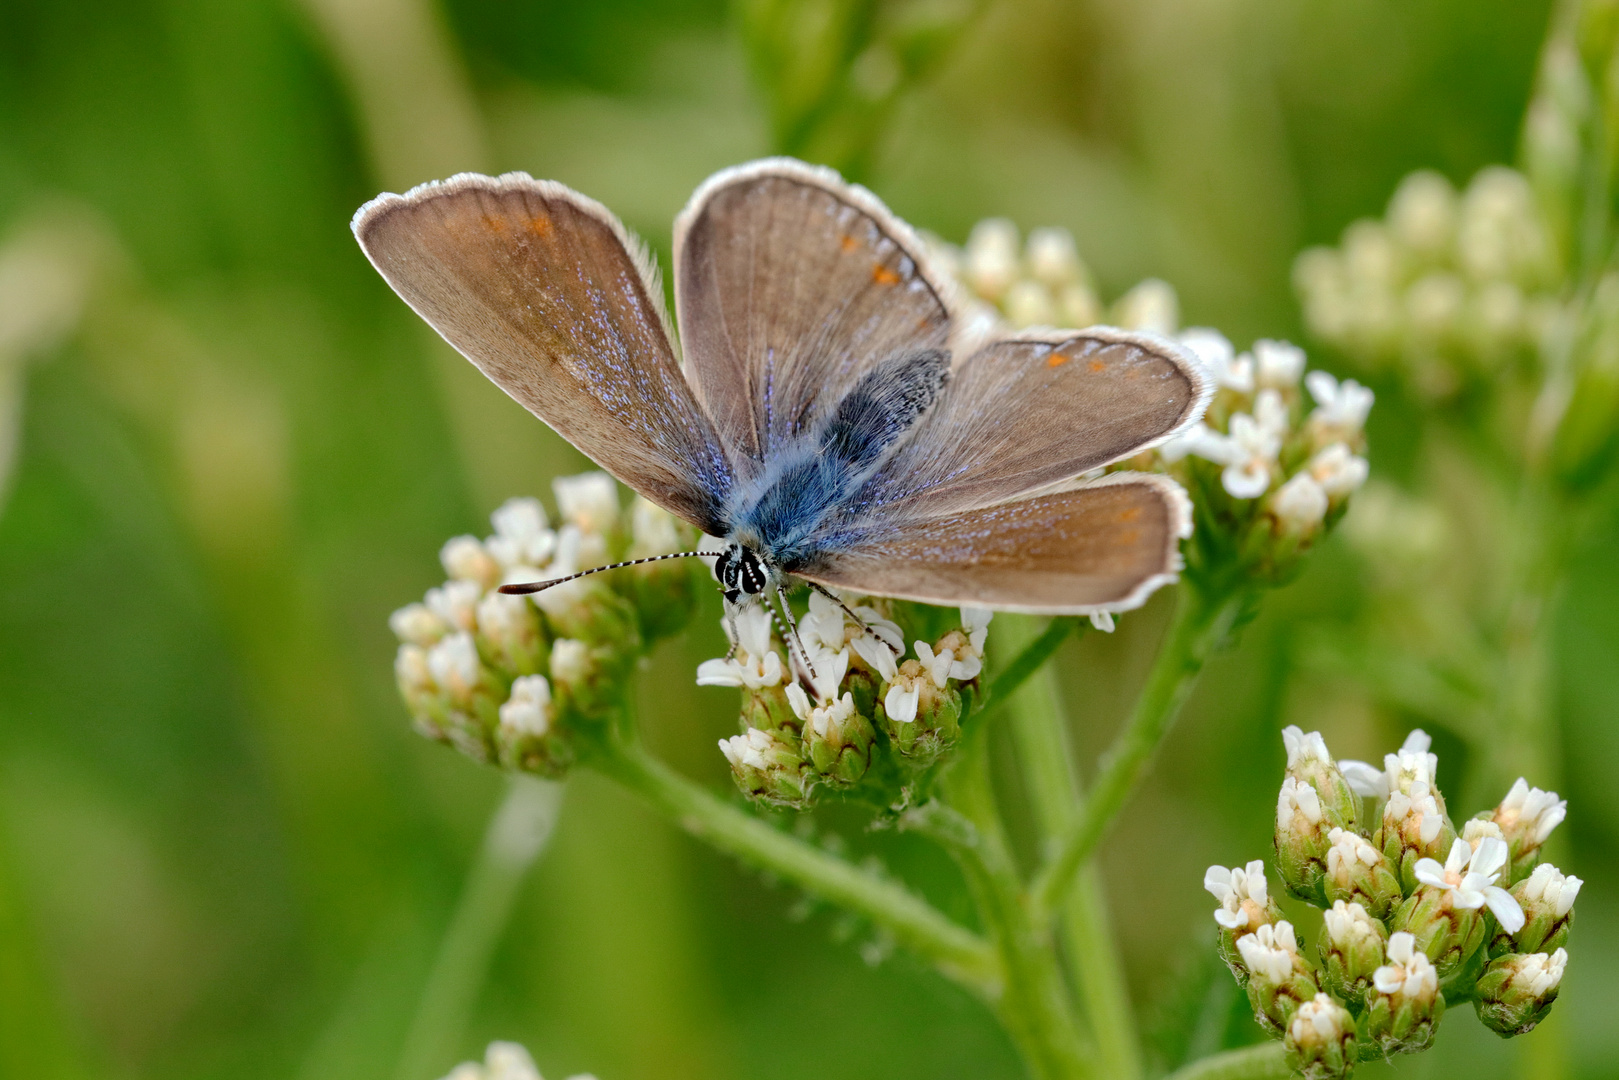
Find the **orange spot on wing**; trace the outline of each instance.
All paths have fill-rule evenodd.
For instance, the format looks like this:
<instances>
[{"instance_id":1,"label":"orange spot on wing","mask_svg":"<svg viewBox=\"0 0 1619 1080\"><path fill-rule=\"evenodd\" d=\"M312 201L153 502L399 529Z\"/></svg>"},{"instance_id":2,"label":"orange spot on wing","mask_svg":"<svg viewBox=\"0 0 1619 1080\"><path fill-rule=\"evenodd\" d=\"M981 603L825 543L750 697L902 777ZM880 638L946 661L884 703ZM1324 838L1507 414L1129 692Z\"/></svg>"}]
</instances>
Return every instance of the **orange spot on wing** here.
<instances>
[{"instance_id":1,"label":"orange spot on wing","mask_svg":"<svg viewBox=\"0 0 1619 1080\"><path fill-rule=\"evenodd\" d=\"M843 252L847 253L855 250L858 246L858 242L853 236L845 235L840 238L840 246Z\"/></svg>"},{"instance_id":2,"label":"orange spot on wing","mask_svg":"<svg viewBox=\"0 0 1619 1080\"><path fill-rule=\"evenodd\" d=\"M1088 369L1093 373L1099 373L1106 369L1106 365L1102 360L1094 359L1088 363Z\"/></svg>"},{"instance_id":3,"label":"orange spot on wing","mask_svg":"<svg viewBox=\"0 0 1619 1080\"><path fill-rule=\"evenodd\" d=\"M485 228L490 232L497 234L504 234L507 227L506 222L500 218L485 215L482 219Z\"/></svg>"},{"instance_id":4,"label":"orange spot on wing","mask_svg":"<svg viewBox=\"0 0 1619 1080\"><path fill-rule=\"evenodd\" d=\"M1068 362L1072 358L1060 352L1054 352L1048 357L1047 364L1049 368L1056 368Z\"/></svg>"},{"instance_id":5,"label":"orange spot on wing","mask_svg":"<svg viewBox=\"0 0 1619 1080\"><path fill-rule=\"evenodd\" d=\"M535 217L531 219L529 227L534 234L543 238L549 236L554 228L549 218L541 217Z\"/></svg>"},{"instance_id":6,"label":"orange spot on wing","mask_svg":"<svg viewBox=\"0 0 1619 1080\"><path fill-rule=\"evenodd\" d=\"M872 275L873 281L882 285L894 285L900 281L899 275L895 272L880 264L876 264L873 268Z\"/></svg>"},{"instance_id":7,"label":"orange spot on wing","mask_svg":"<svg viewBox=\"0 0 1619 1080\"><path fill-rule=\"evenodd\" d=\"M1139 519L1141 515L1141 507L1130 507L1120 512L1117 519L1121 524L1133 522Z\"/></svg>"}]
</instances>

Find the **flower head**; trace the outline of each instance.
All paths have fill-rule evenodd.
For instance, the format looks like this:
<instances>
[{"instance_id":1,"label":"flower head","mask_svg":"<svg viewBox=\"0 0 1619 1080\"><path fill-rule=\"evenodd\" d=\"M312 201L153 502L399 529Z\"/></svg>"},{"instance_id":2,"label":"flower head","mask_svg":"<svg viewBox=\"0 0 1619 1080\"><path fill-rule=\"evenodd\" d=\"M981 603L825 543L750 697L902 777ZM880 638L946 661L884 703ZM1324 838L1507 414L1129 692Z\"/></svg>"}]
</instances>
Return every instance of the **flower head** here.
<instances>
[{"instance_id":1,"label":"flower head","mask_svg":"<svg viewBox=\"0 0 1619 1080\"><path fill-rule=\"evenodd\" d=\"M1348 1076L1356 1059L1355 1021L1344 1005L1325 992L1299 1004L1286 1028L1285 1042L1288 1066L1305 1080L1340 1080Z\"/></svg>"},{"instance_id":2,"label":"flower head","mask_svg":"<svg viewBox=\"0 0 1619 1080\"><path fill-rule=\"evenodd\" d=\"M1492 961L1478 981L1476 992L1476 1008L1481 1021L1502 1035L1526 1034L1544 1019L1557 997L1568 959L1566 949L1558 948L1551 953L1509 954Z\"/></svg>"},{"instance_id":3,"label":"flower head","mask_svg":"<svg viewBox=\"0 0 1619 1080\"><path fill-rule=\"evenodd\" d=\"M1509 856L1506 844L1492 837L1485 837L1476 850L1459 837L1453 845L1444 866L1427 857L1418 861L1415 872L1417 880L1446 894L1452 907L1462 909L1477 909L1488 905L1503 927L1513 934L1523 926L1524 916L1516 898L1495 883L1507 865Z\"/></svg>"}]
</instances>

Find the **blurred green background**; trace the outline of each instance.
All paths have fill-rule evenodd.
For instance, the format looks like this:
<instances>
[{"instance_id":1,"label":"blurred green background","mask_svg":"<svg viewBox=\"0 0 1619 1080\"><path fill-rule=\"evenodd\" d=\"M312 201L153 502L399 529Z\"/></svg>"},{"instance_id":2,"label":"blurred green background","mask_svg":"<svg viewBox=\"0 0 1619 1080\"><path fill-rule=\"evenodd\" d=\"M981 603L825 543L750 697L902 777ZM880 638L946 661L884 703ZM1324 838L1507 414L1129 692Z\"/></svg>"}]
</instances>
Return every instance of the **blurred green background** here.
<instances>
[{"instance_id":1,"label":"blurred green background","mask_svg":"<svg viewBox=\"0 0 1619 1080\"><path fill-rule=\"evenodd\" d=\"M859 150L790 137L780 103L753 81L741 18L721 1L389 0L13 0L0 11L0 248L36 246L59 274L0 274L0 435L18 426L0 521L0 1076L24 1078L394 1078L422 986L503 779L413 735L393 691L387 614L441 579L433 554L448 535L484 531L490 509L587 463L435 340L364 262L346 222L369 196L462 170L528 170L595 195L667 255L671 217L711 170L788 147L849 165L906 219L958 242L981 216L1070 228L1108 296L1151 273L1178 286L1186 323L1219 326L1235 340L1303 334L1288 275L1294 253L1381 209L1399 177L1426 165L1462 184L1483 164L1512 161L1549 4L1463 0L1107 0L992 3L868 124ZM974 1001L903 957L877 958L860 930L690 842L596 777L571 782L556 838L524 889L459 1049L470 1057L491 1037L525 1041L550 1077L591 1069L606 1080L694 1077L1015 1077L1019 1067L993 1020ZM1203 868L1267 855L1285 723L1321 728L1340 755L1375 758L1398 743L1411 718L1367 706L1351 686L1298 672L1301 628L1354 616L1363 569L1336 539L1210 672L1103 860L1132 988L1159 1064L1258 1036L1213 954ZM1542 1031L1505 1045L1459 1008L1430 1053L1400 1062L1400 1076L1619 1076L1619 872L1619 563L1619 517L1605 510L1558 612L1557 741L1537 782L1571 800L1554 861L1587 879L1561 1003ZM692 686L694 664L723 650L713 610L654 660L643 709L652 745L683 771L728 786L715 739L735 730L732 693ZM1062 654L1063 679L1083 750L1100 750L1144 670L1167 608L1162 596L1110 638L1089 634ZM1406 478L1416 407L1382 384L1369 435L1374 476ZM929 892L953 896L954 872L926 848L852 834ZM1439 731L1442 776L1465 776L1470 747ZM810 3L801 30L811 41L839 5ZM1451 795L1466 815L1498 797L1493 789Z\"/></svg>"}]
</instances>

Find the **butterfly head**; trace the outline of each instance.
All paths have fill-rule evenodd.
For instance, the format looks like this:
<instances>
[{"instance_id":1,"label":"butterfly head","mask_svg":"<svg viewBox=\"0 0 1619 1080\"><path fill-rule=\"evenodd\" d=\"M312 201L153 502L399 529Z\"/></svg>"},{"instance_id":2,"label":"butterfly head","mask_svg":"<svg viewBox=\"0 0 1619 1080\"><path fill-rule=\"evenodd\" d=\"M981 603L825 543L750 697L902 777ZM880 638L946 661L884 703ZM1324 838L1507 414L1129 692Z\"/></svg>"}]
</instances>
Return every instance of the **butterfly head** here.
<instances>
[{"instance_id":1,"label":"butterfly head","mask_svg":"<svg viewBox=\"0 0 1619 1080\"><path fill-rule=\"evenodd\" d=\"M727 602L734 605L759 596L773 583L777 576L755 550L734 541L728 545L715 562L713 570L716 580L721 584Z\"/></svg>"}]
</instances>

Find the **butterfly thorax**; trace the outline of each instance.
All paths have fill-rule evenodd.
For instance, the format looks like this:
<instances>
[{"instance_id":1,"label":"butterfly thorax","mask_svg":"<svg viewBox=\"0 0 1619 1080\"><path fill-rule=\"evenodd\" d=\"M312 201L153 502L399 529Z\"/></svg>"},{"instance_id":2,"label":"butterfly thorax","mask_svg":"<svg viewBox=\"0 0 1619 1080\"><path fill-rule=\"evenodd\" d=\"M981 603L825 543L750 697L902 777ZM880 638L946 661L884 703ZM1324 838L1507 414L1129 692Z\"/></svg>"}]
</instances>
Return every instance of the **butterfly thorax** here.
<instances>
[{"instance_id":1,"label":"butterfly thorax","mask_svg":"<svg viewBox=\"0 0 1619 1080\"><path fill-rule=\"evenodd\" d=\"M851 539L846 526L859 493L887 460L891 451L934 403L948 376L948 355L937 349L898 355L875 366L822 417L780 438L767 452L759 472L736 488L726 510L728 540L734 549L755 560L764 579L761 589L778 576L814 568L818 559L836 551ZM726 566L743 567L741 554Z\"/></svg>"}]
</instances>

